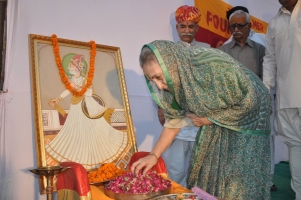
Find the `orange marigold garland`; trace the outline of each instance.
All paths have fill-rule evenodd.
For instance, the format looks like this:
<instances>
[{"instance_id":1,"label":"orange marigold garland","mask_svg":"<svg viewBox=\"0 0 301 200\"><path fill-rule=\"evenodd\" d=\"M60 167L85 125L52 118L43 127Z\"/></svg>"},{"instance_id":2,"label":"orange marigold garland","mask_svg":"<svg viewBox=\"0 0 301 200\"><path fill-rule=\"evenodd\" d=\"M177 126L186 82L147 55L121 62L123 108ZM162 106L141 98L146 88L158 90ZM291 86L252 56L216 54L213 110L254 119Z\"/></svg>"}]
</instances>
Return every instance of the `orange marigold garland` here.
<instances>
[{"instance_id":1,"label":"orange marigold garland","mask_svg":"<svg viewBox=\"0 0 301 200\"><path fill-rule=\"evenodd\" d=\"M66 74L65 75L64 69L62 65L62 61L61 61L59 48L58 43L58 39L56 35L54 33L51 37L53 46L53 49L57 66L59 70L59 72L61 79L65 86L73 95L78 96L82 96L86 91L92 84L93 79L94 75L95 67L96 45L94 40L93 42L92 40L88 43L91 45L90 58L90 66L87 78L87 82L83 88L79 91L78 91L74 88L71 85Z\"/></svg>"},{"instance_id":2,"label":"orange marigold garland","mask_svg":"<svg viewBox=\"0 0 301 200\"><path fill-rule=\"evenodd\" d=\"M104 163L106 164L102 164L97 170L91 171L88 175L89 182L92 183L101 182L111 180L116 178L120 176L124 173L128 171L126 170L120 169L116 167L114 163Z\"/></svg>"}]
</instances>

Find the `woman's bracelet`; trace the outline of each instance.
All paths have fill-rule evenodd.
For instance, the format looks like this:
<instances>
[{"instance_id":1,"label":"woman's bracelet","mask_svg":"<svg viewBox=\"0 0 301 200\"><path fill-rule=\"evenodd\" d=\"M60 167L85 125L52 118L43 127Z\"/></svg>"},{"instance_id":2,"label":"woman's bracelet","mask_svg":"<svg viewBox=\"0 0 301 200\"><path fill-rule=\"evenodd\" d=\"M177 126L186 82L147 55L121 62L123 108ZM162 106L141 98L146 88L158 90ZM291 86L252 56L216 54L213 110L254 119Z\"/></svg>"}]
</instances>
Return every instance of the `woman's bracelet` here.
<instances>
[{"instance_id":1,"label":"woman's bracelet","mask_svg":"<svg viewBox=\"0 0 301 200\"><path fill-rule=\"evenodd\" d=\"M159 159L160 158L156 157L158 156L153 153L149 153L149 155L153 155L157 160L157 164Z\"/></svg>"}]
</instances>

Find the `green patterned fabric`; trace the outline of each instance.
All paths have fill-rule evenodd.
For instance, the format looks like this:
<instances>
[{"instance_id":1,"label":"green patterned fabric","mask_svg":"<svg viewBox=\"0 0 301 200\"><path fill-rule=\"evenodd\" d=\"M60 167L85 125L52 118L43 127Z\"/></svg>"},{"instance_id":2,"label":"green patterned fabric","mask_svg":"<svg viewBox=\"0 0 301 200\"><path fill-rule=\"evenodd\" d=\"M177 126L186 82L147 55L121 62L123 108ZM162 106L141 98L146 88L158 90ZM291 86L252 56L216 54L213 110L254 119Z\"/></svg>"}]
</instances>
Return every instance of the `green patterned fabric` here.
<instances>
[{"instance_id":1,"label":"green patterned fabric","mask_svg":"<svg viewBox=\"0 0 301 200\"><path fill-rule=\"evenodd\" d=\"M186 112L191 112L201 117L207 117L215 125L204 126L199 130L192 155L188 179L189 188L197 186L217 197L224 199L256 200L263 199L270 199L270 140L269 136L270 130L270 100L268 91L259 78L253 73L227 54L217 49L209 48L185 48L175 43L167 41L154 41L153 43L145 45L153 51L161 67L168 85L170 92L158 90L155 84L147 80L149 88L156 103L165 110L166 119L183 118Z\"/></svg>"}]
</instances>

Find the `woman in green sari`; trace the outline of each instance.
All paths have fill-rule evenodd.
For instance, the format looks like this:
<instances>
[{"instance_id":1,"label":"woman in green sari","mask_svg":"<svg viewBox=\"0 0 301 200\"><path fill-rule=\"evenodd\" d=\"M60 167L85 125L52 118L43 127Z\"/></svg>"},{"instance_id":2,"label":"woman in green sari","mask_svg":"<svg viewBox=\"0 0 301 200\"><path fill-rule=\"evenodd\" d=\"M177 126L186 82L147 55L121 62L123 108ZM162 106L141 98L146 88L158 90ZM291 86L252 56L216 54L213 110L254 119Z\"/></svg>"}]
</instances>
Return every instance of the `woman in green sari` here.
<instances>
[{"instance_id":1,"label":"woman in green sari","mask_svg":"<svg viewBox=\"0 0 301 200\"><path fill-rule=\"evenodd\" d=\"M270 99L267 89L256 75L227 54L217 49L209 48L185 48L175 43L167 41L155 41L144 46L140 56L140 64L142 68L153 99L165 112L166 123L158 141L149 155L132 164L131 169L136 174L142 169L144 174L155 165L158 158L171 143L181 127L195 125L200 127L190 161L190 167L187 182L189 188L197 186L211 194L222 199L234 199L249 200L270 199L270 143L269 139L270 127Z\"/></svg>"}]
</instances>

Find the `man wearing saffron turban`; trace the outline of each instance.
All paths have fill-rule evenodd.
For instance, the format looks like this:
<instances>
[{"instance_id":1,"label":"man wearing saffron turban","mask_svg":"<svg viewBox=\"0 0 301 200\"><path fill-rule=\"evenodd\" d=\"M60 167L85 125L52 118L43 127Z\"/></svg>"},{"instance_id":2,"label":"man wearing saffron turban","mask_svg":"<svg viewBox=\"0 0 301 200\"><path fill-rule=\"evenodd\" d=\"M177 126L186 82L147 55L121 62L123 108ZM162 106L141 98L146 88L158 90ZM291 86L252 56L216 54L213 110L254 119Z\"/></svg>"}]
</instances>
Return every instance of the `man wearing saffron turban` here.
<instances>
[{"instance_id":1,"label":"man wearing saffron turban","mask_svg":"<svg viewBox=\"0 0 301 200\"><path fill-rule=\"evenodd\" d=\"M175 14L175 18L177 23L176 27L180 40L178 43L180 43L184 46L189 47L210 47L210 45L209 44L195 41L195 36L199 28L198 23L200 21L201 17L201 13L199 9L193 6L189 6L185 5L180 7L176 10Z\"/></svg>"}]
</instances>

